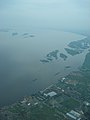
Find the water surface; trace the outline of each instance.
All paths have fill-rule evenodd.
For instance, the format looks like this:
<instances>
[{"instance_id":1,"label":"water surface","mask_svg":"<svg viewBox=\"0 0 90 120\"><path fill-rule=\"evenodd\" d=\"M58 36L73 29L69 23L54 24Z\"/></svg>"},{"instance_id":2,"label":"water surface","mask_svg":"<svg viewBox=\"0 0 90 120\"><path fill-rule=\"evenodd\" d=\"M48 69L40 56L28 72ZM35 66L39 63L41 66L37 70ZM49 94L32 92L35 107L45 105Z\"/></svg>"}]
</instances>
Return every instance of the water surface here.
<instances>
[{"instance_id":1,"label":"water surface","mask_svg":"<svg viewBox=\"0 0 90 120\"><path fill-rule=\"evenodd\" d=\"M40 59L44 59L46 55L47 54L52 51L55 50L60 50L58 51L65 53L63 54L67 54L64 48L67 47L68 43L75 40L79 40L85 37L85 36L80 35L73 33L59 31L49 30L41 30L31 33L35 36L33 37L24 37L22 32L20 32L19 30L18 35L14 36L11 34L13 32L1 32L0 35L2 39L0 41L0 103L2 104L6 104L11 103L23 97L24 96L29 95L46 87L58 81L62 76L66 75L70 72L77 69L77 68L81 66L84 60L85 54L86 53L83 53L79 55L73 56L67 55L68 57L69 58L65 61L59 58L58 60L54 60L51 62L46 64L42 64L40 61ZM71 67L69 70L64 67L68 65L72 66ZM54 76L55 72L56 73L59 72L61 73L57 76ZM29 30L28 32L30 34L31 34ZM82 61L81 59L82 57Z\"/></svg>"}]
</instances>

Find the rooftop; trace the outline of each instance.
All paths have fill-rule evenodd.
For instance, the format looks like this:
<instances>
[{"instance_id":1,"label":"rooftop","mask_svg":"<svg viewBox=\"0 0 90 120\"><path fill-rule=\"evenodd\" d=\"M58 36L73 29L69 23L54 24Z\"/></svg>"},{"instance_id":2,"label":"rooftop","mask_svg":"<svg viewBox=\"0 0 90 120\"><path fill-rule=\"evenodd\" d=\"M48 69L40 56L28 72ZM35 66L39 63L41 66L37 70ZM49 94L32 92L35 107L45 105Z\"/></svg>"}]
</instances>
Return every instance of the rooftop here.
<instances>
[{"instance_id":1,"label":"rooftop","mask_svg":"<svg viewBox=\"0 0 90 120\"><path fill-rule=\"evenodd\" d=\"M57 93L53 91L51 92L50 92L46 94L44 93L45 96L49 96L52 97L56 95L57 95Z\"/></svg>"}]
</instances>

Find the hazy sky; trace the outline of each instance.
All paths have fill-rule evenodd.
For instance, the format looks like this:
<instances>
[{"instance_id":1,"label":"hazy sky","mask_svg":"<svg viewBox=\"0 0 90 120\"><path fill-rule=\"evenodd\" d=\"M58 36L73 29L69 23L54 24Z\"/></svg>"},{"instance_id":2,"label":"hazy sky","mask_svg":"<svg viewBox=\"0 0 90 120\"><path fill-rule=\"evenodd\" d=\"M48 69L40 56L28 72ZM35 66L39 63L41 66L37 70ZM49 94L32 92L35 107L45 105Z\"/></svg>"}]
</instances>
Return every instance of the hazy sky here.
<instances>
[{"instance_id":1,"label":"hazy sky","mask_svg":"<svg viewBox=\"0 0 90 120\"><path fill-rule=\"evenodd\" d=\"M90 23L89 25L90 17L90 0L7 0L9 1L4 0L0 0L0 26L3 27L21 27L28 28L26 27L39 28L45 28L43 27L50 28L54 28L67 30L68 29L86 31L90 31Z\"/></svg>"}]
</instances>

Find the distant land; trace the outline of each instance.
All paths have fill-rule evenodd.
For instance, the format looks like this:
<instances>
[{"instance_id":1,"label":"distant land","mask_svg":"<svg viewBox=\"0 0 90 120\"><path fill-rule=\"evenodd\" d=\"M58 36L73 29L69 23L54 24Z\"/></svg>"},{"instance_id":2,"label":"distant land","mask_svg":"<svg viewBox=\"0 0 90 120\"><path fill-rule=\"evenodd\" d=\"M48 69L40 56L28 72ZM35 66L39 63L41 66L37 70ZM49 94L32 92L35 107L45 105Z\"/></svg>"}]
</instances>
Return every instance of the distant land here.
<instances>
[{"instance_id":1,"label":"distant land","mask_svg":"<svg viewBox=\"0 0 90 120\"><path fill-rule=\"evenodd\" d=\"M0 29L0 32L9 32L10 29L6 28L7 29Z\"/></svg>"},{"instance_id":2,"label":"distant land","mask_svg":"<svg viewBox=\"0 0 90 120\"><path fill-rule=\"evenodd\" d=\"M88 53L87 54L85 58L85 60L82 67L83 69L90 70L90 52Z\"/></svg>"},{"instance_id":3,"label":"distant land","mask_svg":"<svg viewBox=\"0 0 90 120\"><path fill-rule=\"evenodd\" d=\"M46 59L39 60L41 61L39 62L46 63L51 62L53 60L57 60L58 58L58 56L59 50L55 50L53 51L48 53L45 57Z\"/></svg>"},{"instance_id":4,"label":"distant land","mask_svg":"<svg viewBox=\"0 0 90 120\"><path fill-rule=\"evenodd\" d=\"M67 54L67 55L63 53L59 53L61 52L59 50L55 50L48 53L47 54L44 59L41 59L40 62L44 63L48 63L53 61L54 60L58 60L60 58L64 59L62 60L67 60L68 56L68 55L75 56L75 55L83 53L85 49L86 49L90 48L90 41L89 37L85 38L84 39L71 42L67 45L67 48L64 48Z\"/></svg>"},{"instance_id":5,"label":"distant land","mask_svg":"<svg viewBox=\"0 0 90 120\"><path fill-rule=\"evenodd\" d=\"M65 54L61 53L60 52L60 57L64 59L62 60L66 60L68 58Z\"/></svg>"},{"instance_id":6,"label":"distant land","mask_svg":"<svg viewBox=\"0 0 90 120\"><path fill-rule=\"evenodd\" d=\"M66 52L69 54L73 56L78 54L82 53L82 50L75 50L67 48L65 48Z\"/></svg>"},{"instance_id":7,"label":"distant land","mask_svg":"<svg viewBox=\"0 0 90 120\"><path fill-rule=\"evenodd\" d=\"M87 38L85 38L81 40L74 41L69 43L68 46L75 49L80 49L78 50L82 49L86 49L90 47L90 40L87 36Z\"/></svg>"},{"instance_id":8,"label":"distant land","mask_svg":"<svg viewBox=\"0 0 90 120\"><path fill-rule=\"evenodd\" d=\"M71 42L68 44L69 48L65 48L66 52L71 55L73 56L78 54L82 54L80 53L84 52L84 50L89 48L90 46L90 41L89 37L85 38L84 39Z\"/></svg>"},{"instance_id":9,"label":"distant land","mask_svg":"<svg viewBox=\"0 0 90 120\"><path fill-rule=\"evenodd\" d=\"M15 32L11 34L13 35L11 36L14 36L19 35L17 34L19 33Z\"/></svg>"}]
</instances>

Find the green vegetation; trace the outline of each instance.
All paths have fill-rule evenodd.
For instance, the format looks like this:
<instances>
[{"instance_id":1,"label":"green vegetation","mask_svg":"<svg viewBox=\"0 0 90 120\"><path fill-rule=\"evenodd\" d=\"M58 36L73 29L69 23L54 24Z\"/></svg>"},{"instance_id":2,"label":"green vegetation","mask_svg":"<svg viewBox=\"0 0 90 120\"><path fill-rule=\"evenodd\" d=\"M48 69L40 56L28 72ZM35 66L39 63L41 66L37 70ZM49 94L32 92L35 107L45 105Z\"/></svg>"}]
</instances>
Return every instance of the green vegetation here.
<instances>
[{"instance_id":1,"label":"green vegetation","mask_svg":"<svg viewBox=\"0 0 90 120\"><path fill-rule=\"evenodd\" d=\"M64 59L65 60L68 58L65 54L61 53L60 52L60 57Z\"/></svg>"},{"instance_id":2,"label":"green vegetation","mask_svg":"<svg viewBox=\"0 0 90 120\"><path fill-rule=\"evenodd\" d=\"M84 69L90 69L90 52L88 53L87 54L85 58L85 60L82 67Z\"/></svg>"},{"instance_id":3,"label":"green vegetation","mask_svg":"<svg viewBox=\"0 0 90 120\"><path fill-rule=\"evenodd\" d=\"M73 56L81 53L82 52L78 50L68 49L70 48L65 48L66 52L69 54Z\"/></svg>"},{"instance_id":4,"label":"green vegetation","mask_svg":"<svg viewBox=\"0 0 90 120\"><path fill-rule=\"evenodd\" d=\"M63 105L64 106L70 110L75 109L73 108L78 108L80 105L79 101L76 100L72 98L71 98L67 100L62 103Z\"/></svg>"},{"instance_id":5,"label":"green vegetation","mask_svg":"<svg viewBox=\"0 0 90 120\"><path fill-rule=\"evenodd\" d=\"M44 63L48 63L50 61L46 60L40 60L40 62Z\"/></svg>"},{"instance_id":6,"label":"green vegetation","mask_svg":"<svg viewBox=\"0 0 90 120\"><path fill-rule=\"evenodd\" d=\"M15 36L19 34L16 32L11 34L13 35L11 36Z\"/></svg>"},{"instance_id":7,"label":"green vegetation","mask_svg":"<svg viewBox=\"0 0 90 120\"><path fill-rule=\"evenodd\" d=\"M90 42L89 38L84 38L86 39L74 41L69 43L68 46L75 49L86 49L90 47Z\"/></svg>"},{"instance_id":8,"label":"green vegetation","mask_svg":"<svg viewBox=\"0 0 90 120\"><path fill-rule=\"evenodd\" d=\"M69 43L68 46L71 48L65 48L65 49L67 53L73 56L79 54L81 54L84 50L85 49L89 48L90 46L90 42L89 38L85 38L85 39L74 41Z\"/></svg>"},{"instance_id":9,"label":"green vegetation","mask_svg":"<svg viewBox=\"0 0 90 120\"><path fill-rule=\"evenodd\" d=\"M54 51L53 51L49 53L46 55L48 59L49 58L55 58L57 60L58 59L58 55L57 55L59 51L60 50L56 50Z\"/></svg>"},{"instance_id":10,"label":"green vegetation","mask_svg":"<svg viewBox=\"0 0 90 120\"><path fill-rule=\"evenodd\" d=\"M54 50L56 51L53 51L49 53L46 55L46 59L40 60L40 62L45 63L47 63L53 61L54 57L57 61L58 57L58 54L59 50Z\"/></svg>"},{"instance_id":11,"label":"green vegetation","mask_svg":"<svg viewBox=\"0 0 90 120\"><path fill-rule=\"evenodd\" d=\"M85 113L84 111L85 117L88 119L86 120L90 120L90 106L88 106L85 110L84 108Z\"/></svg>"},{"instance_id":12,"label":"green vegetation","mask_svg":"<svg viewBox=\"0 0 90 120\"><path fill-rule=\"evenodd\" d=\"M55 113L56 113L54 109L52 109L49 107L45 105L40 105L42 106L36 106L31 109L30 117L31 115L30 120L57 120L56 116L55 118Z\"/></svg>"},{"instance_id":13,"label":"green vegetation","mask_svg":"<svg viewBox=\"0 0 90 120\"><path fill-rule=\"evenodd\" d=\"M71 68L71 66L65 66L65 68Z\"/></svg>"}]
</instances>

